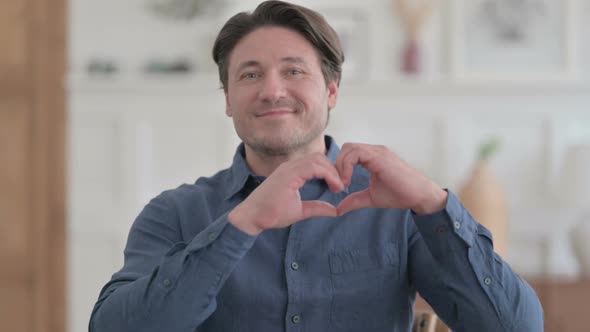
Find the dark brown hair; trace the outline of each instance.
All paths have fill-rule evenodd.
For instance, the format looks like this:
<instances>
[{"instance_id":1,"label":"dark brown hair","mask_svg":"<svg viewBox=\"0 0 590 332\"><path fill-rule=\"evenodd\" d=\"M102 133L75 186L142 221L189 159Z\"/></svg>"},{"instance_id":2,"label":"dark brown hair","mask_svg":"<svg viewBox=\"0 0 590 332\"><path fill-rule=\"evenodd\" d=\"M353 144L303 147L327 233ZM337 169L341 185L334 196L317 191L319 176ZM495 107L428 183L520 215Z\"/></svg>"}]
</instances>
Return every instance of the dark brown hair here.
<instances>
[{"instance_id":1,"label":"dark brown hair","mask_svg":"<svg viewBox=\"0 0 590 332\"><path fill-rule=\"evenodd\" d=\"M326 84L334 80L339 84L341 77L341 67L344 57L339 38L335 32L320 14L308 8L285 2L272 0L261 3L252 13L246 12L240 12L229 19L219 32L213 47L213 58L218 67L220 81L224 90L227 91L229 60L231 53L239 41L246 35L260 27L269 26L278 26L287 28L299 33L314 46L318 53L323 74Z\"/></svg>"}]
</instances>

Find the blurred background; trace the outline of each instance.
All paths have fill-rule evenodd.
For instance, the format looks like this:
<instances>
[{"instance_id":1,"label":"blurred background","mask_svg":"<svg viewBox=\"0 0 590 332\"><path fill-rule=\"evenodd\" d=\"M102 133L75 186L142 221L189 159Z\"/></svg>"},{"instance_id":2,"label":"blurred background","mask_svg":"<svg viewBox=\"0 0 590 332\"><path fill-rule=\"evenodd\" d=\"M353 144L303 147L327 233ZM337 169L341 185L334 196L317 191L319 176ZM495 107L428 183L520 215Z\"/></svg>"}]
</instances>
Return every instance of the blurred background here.
<instances>
[{"instance_id":1,"label":"blurred background","mask_svg":"<svg viewBox=\"0 0 590 332\"><path fill-rule=\"evenodd\" d=\"M546 331L586 331L590 323L583 305L590 296L590 13L590 0L362 0L292 1L322 12L341 38L346 56L338 106L333 110L328 131L340 145L348 141L384 144L444 187L458 193L472 214L494 232L496 250L535 288L545 307ZM113 1L70 0L64 7L63 44L38 41L40 49L52 48L55 61L65 63L47 82L63 83L63 106L52 104L56 112L64 110L65 117L50 130L34 125L18 137L41 143L37 129L64 135L64 181L56 183L64 189L63 216L49 215L42 230L52 230L52 221L64 228L62 237L65 272L62 278L65 288L63 328L67 331L86 331L90 313L101 288L121 266L129 226L145 204L160 192L228 167L238 142L230 119L224 116L224 98L210 53L213 41L224 22L238 11L253 10L260 1L244 0L141 0ZM3 150L12 147L11 125L0 126ZM19 220L0 220L4 238L17 227ZM0 99L10 94L11 82L0 82ZM40 324L29 323L21 331L46 331ZM9 181L16 170L0 168L3 181ZM11 190L3 196L3 208L10 206ZM0 315L10 310L10 305L0 305ZM6 115L12 103L0 103ZM42 184L30 187L32 192L45 189ZM26 226L21 239L35 227ZM28 32L44 34L38 26ZM24 5L14 10L24 14ZM7 218L19 214L1 214Z\"/></svg>"}]
</instances>

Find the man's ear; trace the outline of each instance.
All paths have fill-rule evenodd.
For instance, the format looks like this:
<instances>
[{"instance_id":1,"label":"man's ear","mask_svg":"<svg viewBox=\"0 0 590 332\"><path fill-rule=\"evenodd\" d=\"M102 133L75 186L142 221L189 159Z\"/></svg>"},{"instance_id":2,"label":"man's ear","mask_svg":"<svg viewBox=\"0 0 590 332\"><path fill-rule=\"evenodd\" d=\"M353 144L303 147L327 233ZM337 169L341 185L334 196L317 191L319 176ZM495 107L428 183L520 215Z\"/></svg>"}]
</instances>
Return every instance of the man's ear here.
<instances>
[{"instance_id":1,"label":"man's ear","mask_svg":"<svg viewBox=\"0 0 590 332\"><path fill-rule=\"evenodd\" d=\"M338 93L338 89L339 89L337 80L334 80L329 83L327 87L328 93L328 108L329 110L333 109L336 105L337 103Z\"/></svg>"},{"instance_id":2,"label":"man's ear","mask_svg":"<svg viewBox=\"0 0 590 332\"><path fill-rule=\"evenodd\" d=\"M226 114L228 117L232 117L233 113L230 105L227 91L225 92L226 110Z\"/></svg>"}]
</instances>

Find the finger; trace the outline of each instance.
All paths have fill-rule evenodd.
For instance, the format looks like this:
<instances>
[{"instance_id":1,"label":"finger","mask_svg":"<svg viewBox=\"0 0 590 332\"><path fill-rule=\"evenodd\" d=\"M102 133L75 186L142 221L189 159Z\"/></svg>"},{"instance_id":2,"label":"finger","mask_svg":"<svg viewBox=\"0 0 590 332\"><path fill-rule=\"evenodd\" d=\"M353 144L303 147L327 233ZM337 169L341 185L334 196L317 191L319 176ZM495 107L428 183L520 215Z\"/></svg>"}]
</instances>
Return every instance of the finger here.
<instances>
[{"instance_id":1,"label":"finger","mask_svg":"<svg viewBox=\"0 0 590 332\"><path fill-rule=\"evenodd\" d=\"M345 186L349 186L351 181L352 173L354 169L354 165L347 166L347 163L345 162L350 154L354 151L357 144L345 143L342 148L341 152L335 164L338 171L340 177Z\"/></svg>"},{"instance_id":2,"label":"finger","mask_svg":"<svg viewBox=\"0 0 590 332\"><path fill-rule=\"evenodd\" d=\"M312 162L312 167L317 167L317 172L314 172L312 178L317 178L322 179L325 181L332 192L341 192L345 187L336 168L326 156L323 155Z\"/></svg>"},{"instance_id":3,"label":"finger","mask_svg":"<svg viewBox=\"0 0 590 332\"><path fill-rule=\"evenodd\" d=\"M312 201L302 201L302 209L303 219L315 217L334 217L338 216L338 212L337 208L330 204L326 202L322 201Z\"/></svg>"},{"instance_id":4,"label":"finger","mask_svg":"<svg viewBox=\"0 0 590 332\"><path fill-rule=\"evenodd\" d=\"M336 168L326 156L323 155L306 160L297 167L301 170L300 176L302 176L302 183L298 183L300 189L305 183L305 182L313 178L323 179L328 185L331 191L336 192L342 191L345 187Z\"/></svg>"},{"instance_id":5,"label":"finger","mask_svg":"<svg viewBox=\"0 0 590 332\"><path fill-rule=\"evenodd\" d=\"M338 156L334 164L337 169L340 169L341 163L342 165L342 160L347 152L349 151L351 144L352 143L344 143L342 146Z\"/></svg>"},{"instance_id":6,"label":"finger","mask_svg":"<svg viewBox=\"0 0 590 332\"><path fill-rule=\"evenodd\" d=\"M338 170L341 178L345 185L350 185L355 166L362 163L364 159L365 155L369 153L368 145L355 144L350 146L344 154L338 166Z\"/></svg>"},{"instance_id":7,"label":"finger","mask_svg":"<svg viewBox=\"0 0 590 332\"><path fill-rule=\"evenodd\" d=\"M350 153L347 154L342 162L343 164L345 175L352 175L355 165L360 165L372 173L379 170L378 167L381 161L388 158L388 154L391 153L385 146L380 146L364 144L359 144L356 148L352 149Z\"/></svg>"},{"instance_id":8,"label":"finger","mask_svg":"<svg viewBox=\"0 0 590 332\"><path fill-rule=\"evenodd\" d=\"M343 215L351 211L362 208L373 207L373 204L369 194L369 190L365 190L358 192L354 193L348 196L339 204L337 208L338 212L338 215Z\"/></svg>"}]
</instances>

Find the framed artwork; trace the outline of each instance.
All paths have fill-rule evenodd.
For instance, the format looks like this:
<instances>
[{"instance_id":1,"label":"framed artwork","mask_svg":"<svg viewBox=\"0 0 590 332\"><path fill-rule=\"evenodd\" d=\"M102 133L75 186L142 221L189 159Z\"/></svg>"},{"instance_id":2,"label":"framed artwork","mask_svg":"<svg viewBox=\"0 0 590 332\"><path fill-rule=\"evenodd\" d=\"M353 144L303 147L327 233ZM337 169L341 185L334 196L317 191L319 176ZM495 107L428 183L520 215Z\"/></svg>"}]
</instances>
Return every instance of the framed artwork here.
<instances>
[{"instance_id":1,"label":"framed artwork","mask_svg":"<svg viewBox=\"0 0 590 332\"><path fill-rule=\"evenodd\" d=\"M345 58L342 69L342 81L347 82L364 81L368 79L370 71L369 54L369 33L368 18L366 12L359 8L315 8L320 13L321 13L330 25L337 33L341 42Z\"/></svg>"},{"instance_id":2,"label":"framed artwork","mask_svg":"<svg viewBox=\"0 0 590 332\"><path fill-rule=\"evenodd\" d=\"M570 80L576 78L578 71L577 14L578 0L451 0L450 28L451 32L450 67L453 78L460 80L480 80L485 81L494 80L509 81Z\"/></svg>"}]
</instances>

